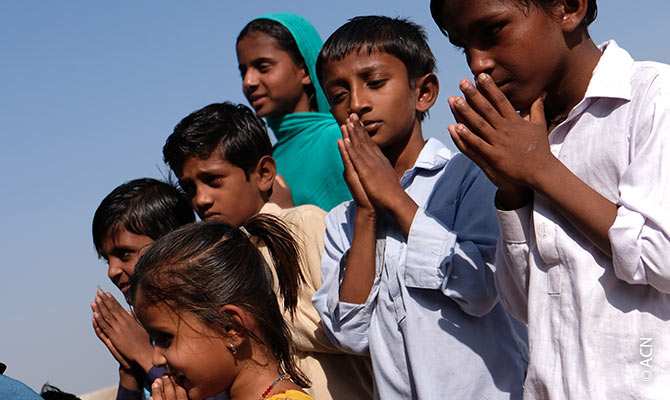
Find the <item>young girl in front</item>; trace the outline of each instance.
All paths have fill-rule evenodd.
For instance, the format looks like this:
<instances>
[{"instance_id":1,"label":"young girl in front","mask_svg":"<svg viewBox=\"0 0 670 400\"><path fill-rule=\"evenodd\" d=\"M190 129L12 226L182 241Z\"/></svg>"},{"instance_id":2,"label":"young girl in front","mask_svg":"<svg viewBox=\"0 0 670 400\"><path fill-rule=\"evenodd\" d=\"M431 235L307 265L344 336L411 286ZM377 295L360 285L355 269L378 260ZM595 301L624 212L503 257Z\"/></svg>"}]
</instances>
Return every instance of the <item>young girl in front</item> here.
<instances>
[{"instance_id":1,"label":"young girl in front","mask_svg":"<svg viewBox=\"0 0 670 400\"><path fill-rule=\"evenodd\" d=\"M264 15L248 23L239 34L236 45L239 68L242 78L244 95L259 116L266 118L277 139L272 155L277 164L277 171L285 180L292 194L294 205L313 204L328 211L338 204L352 198L342 177L343 167L337 147L337 139L341 138L339 127L329 111L328 103L316 77L315 66L317 56L322 44L322 40L313 26L301 16L288 13Z\"/></svg>"},{"instance_id":2,"label":"young girl in front","mask_svg":"<svg viewBox=\"0 0 670 400\"><path fill-rule=\"evenodd\" d=\"M288 328L281 314L278 302L273 290L273 273L252 241L252 236L265 242L271 253L284 306L291 313L295 312L298 285L302 277L296 267L299 257L296 245L289 231L274 217L262 214L251 218L243 227L236 228L221 222L207 222L192 224L172 232L155 242L139 260L131 281L130 298L138 318L154 340L153 365L167 368L167 374L152 384L152 399L184 399L199 400L227 390L231 400L252 399L283 399L306 400L313 399L302 390L310 382L294 364L293 349Z\"/></svg>"},{"instance_id":3,"label":"young girl in front","mask_svg":"<svg viewBox=\"0 0 670 400\"><path fill-rule=\"evenodd\" d=\"M459 83L464 96L453 97L448 101L458 123L448 128L458 148L478 164L498 187L496 203L501 234L496 259L496 284L502 300L510 312L528 323L530 358L524 394L525 399L666 399L670 382L670 246L670 158L665 154L670 148L670 66L651 62L636 62L612 40L596 47L586 27L596 18L596 0L431 0L433 18L453 44L463 49L476 82L465 79Z\"/></svg>"}]
</instances>

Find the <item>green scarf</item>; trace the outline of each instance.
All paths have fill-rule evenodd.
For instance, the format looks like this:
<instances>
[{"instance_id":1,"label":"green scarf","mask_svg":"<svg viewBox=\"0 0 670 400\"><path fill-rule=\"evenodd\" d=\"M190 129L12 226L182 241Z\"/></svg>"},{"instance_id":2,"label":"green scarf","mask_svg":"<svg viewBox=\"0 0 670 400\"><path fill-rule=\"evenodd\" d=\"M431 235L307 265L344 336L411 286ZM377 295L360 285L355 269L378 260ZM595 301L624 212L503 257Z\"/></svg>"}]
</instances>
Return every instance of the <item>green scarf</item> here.
<instances>
[{"instance_id":1,"label":"green scarf","mask_svg":"<svg viewBox=\"0 0 670 400\"><path fill-rule=\"evenodd\" d=\"M295 205L314 204L327 211L343 201L351 199L351 195L342 177L343 167L336 142L342 136L339 127L330 113L330 108L316 75L316 59L323 43L318 33L311 23L299 15L289 13L265 14L258 18L276 21L286 27L292 35L305 62L315 90L318 112L296 113L268 119L268 124L273 131L277 140L273 152L278 168L278 173L282 175L291 189Z\"/></svg>"}]
</instances>

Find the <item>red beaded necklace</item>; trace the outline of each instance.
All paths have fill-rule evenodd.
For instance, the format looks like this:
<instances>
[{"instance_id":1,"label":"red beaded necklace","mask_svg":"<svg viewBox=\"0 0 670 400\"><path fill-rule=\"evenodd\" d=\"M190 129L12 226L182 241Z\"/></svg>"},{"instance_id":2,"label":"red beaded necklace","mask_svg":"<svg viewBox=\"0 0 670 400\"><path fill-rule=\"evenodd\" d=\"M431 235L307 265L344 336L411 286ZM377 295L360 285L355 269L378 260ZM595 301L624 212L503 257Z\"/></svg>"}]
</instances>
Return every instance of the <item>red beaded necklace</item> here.
<instances>
[{"instance_id":1,"label":"red beaded necklace","mask_svg":"<svg viewBox=\"0 0 670 400\"><path fill-rule=\"evenodd\" d=\"M287 375L283 375L282 373L276 380L272 382L266 390L265 390L261 396L260 400L263 400L270 392L277 383L289 378L291 376Z\"/></svg>"}]
</instances>

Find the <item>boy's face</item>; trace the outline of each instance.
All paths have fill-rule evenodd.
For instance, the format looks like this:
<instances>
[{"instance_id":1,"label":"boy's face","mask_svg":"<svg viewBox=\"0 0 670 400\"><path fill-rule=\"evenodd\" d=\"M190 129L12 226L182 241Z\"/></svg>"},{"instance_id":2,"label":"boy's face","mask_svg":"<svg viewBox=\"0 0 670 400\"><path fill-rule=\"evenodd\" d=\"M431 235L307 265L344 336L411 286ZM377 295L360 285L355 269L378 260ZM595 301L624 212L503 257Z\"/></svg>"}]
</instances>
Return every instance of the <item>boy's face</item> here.
<instances>
[{"instance_id":1,"label":"boy's face","mask_svg":"<svg viewBox=\"0 0 670 400\"><path fill-rule=\"evenodd\" d=\"M129 280L134 273L135 265L140 257L148 247L152 244L154 240L147 236L134 234L123 227L116 236L106 235L103 239L101 245L101 254L108 264L108 275L110 279L122 292L128 301Z\"/></svg>"},{"instance_id":2,"label":"boy's face","mask_svg":"<svg viewBox=\"0 0 670 400\"><path fill-rule=\"evenodd\" d=\"M566 49L565 42L560 22L546 11L533 4L527 7L514 1L490 0L443 0L441 10L441 18L451 43L463 49L469 66L475 77L482 73L488 73L517 110L526 110L544 90L555 90L566 67L563 57Z\"/></svg>"},{"instance_id":3,"label":"boy's face","mask_svg":"<svg viewBox=\"0 0 670 400\"><path fill-rule=\"evenodd\" d=\"M258 213L265 201L259 188L257 172L253 171L248 180L243 169L229 162L219 154L219 151L214 151L206 160L195 157L188 158L184 164L179 179L179 183L186 193L193 207L202 220L212 219L214 218L236 226L243 224L250 217Z\"/></svg>"},{"instance_id":4,"label":"boy's face","mask_svg":"<svg viewBox=\"0 0 670 400\"><path fill-rule=\"evenodd\" d=\"M350 53L341 60L330 60L324 63L322 68L324 87L331 108L331 112L340 125L344 124L351 113L357 114L371 138L382 150L400 142L412 133L418 118L416 109L418 90L410 87L407 69L401 60L390 54L376 50L369 54L365 50Z\"/></svg>"}]
</instances>

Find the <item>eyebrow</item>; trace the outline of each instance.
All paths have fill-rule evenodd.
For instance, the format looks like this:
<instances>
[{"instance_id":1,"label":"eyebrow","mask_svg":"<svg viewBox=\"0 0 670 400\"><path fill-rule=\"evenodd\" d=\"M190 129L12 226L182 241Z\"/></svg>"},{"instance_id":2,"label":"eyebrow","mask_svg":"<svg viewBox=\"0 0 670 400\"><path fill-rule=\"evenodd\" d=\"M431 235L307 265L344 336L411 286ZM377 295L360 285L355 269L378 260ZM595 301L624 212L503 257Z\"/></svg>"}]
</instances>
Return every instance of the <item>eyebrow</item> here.
<instances>
[{"instance_id":1,"label":"eyebrow","mask_svg":"<svg viewBox=\"0 0 670 400\"><path fill-rule=\"evenodd\" d=\"M365 67L361 70L354 73L347 74L347 77L354 75L362 76L365 79L369 78L373 74L378 72L381 68L382 64L378 62L376 62L371 65ZM325 85L326 89L332 86L346 86L346 78L337 78L330 80L326 80Z\"/></svg>"},{"instance_id":2,"label":"eyebrow","mask_svg":"<svg viewBox=\"0 0 670 400\"><path fill-rule=\"evenodd\" d=\"M465 36L470 36L471 31L477 31L481 30L484 26L488 25L491 21L497 18L505 12L503 11L494 11L481 17L467 27L467 32ZM453 38L456 35L449 34L447 31L447 38L451 44L458 47L462 46L461 42Z\"/></svg>"}]
</instances>

